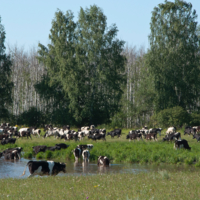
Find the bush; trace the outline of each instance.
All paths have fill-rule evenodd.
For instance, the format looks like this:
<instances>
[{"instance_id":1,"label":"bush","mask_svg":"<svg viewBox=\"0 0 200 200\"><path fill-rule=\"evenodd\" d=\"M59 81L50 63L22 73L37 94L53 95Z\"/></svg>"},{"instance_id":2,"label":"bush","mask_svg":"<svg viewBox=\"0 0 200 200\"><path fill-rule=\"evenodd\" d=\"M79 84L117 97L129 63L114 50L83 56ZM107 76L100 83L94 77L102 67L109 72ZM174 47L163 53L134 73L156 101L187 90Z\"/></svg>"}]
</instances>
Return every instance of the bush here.
<instances>
[{"instance_id":1,"label":"bush","mask_svg":"<svg viewBox=\"0 0 200 200\"><path fill-rule=\"evenodd\" d=\"M190 122L190 116L187 111L182 108L183 107L178 106L177 107L169 108L170 109L165 109L156 114L153 115L151 119L157 126L167 127L171 126L175 126L179 127Z\"/></svg>"},{"instance_id":2,"label":"bush","mask_svg":"<svg viewBox=\"0 0 200 200\"><path fill-rule=\"evenodd\" d=\"M31 152L28 152L24 153L24 158L29 158L29 159L33 157L33 154Z\"/></svg>"}]
</instances>

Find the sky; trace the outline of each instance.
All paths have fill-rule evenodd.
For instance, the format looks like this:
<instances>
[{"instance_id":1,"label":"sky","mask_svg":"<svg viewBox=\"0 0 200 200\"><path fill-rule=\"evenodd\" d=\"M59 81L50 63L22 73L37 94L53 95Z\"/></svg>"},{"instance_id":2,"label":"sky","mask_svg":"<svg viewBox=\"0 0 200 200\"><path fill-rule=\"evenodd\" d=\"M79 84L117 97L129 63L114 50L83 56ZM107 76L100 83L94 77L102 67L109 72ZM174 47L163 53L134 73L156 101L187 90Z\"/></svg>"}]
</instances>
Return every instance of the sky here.
<instances>
[{"instance_id":1,"label":"sky","mask_svg":"<svg viewBox=\"0 0 200 200\"><path fill-rule=\"evenodd\" d=\"M81 6L83 9L91 7L89 5L96 5L102 9L107 18L107 27L115 23L118 28L118 33L117 38L125 41L130 46L140 48L140 47L149 48L148 36L150 33L150 24L152 12L154 7L161 3L164 3L164 0L100 0L37 0L0 0L0 12L1 20L6 32L6 46L14 46L16 45L21 48L23 47L27 51L33 47L37 47L39 42L46 46L49 42L48 38L51 27L51 23L58 8L65 13L67 10L71 10L74 14L76 22ZM200 0L191 0L186 2L191 2L194 8L199 16L200 14ZM200 18L197 18L198 24Z\"/></svg>"}]
</instances>

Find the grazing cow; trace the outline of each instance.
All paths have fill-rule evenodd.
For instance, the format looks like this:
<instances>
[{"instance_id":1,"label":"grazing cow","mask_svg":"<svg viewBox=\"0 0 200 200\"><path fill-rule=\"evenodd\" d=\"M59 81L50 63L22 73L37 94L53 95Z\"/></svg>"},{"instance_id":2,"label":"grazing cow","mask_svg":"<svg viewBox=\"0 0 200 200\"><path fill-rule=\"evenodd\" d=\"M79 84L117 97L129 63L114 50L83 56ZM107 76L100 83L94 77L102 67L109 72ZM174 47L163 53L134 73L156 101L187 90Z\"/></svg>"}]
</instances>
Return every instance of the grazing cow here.
<instances>
[{"instance_id":1,"label":"grazing cow","mask_svg":"<svg viewBox=\"0 0 200 200\"><path fill-rule=\"evenodd\" d=\"M13 151L5 153L4 156L5 160L13 160L20 159L20 156L17 150L13 150Z\"/></svg>"},{"instance_id":2,"label":"grazing cow","mask_svg":"<svg viewBox=\"0 0 200 200\"><path fill-rule=\"evenodd\" d=\"M89 162L90 152L87 150L83 150L82 155L84 163L85 162Z\"/></svg>"},{"instance_id":3,"label":"grazing cow","mask_svg":"<svg viewBox=\"0 0 200 200\"><path fill-rule=\"evenodd\" d=\"M56 144L55 146L59 146L61 149L65 149L69 147L70 146L63 143L58 143L60 144Z\"/></svg>"},{"instance_id":4,"label":"grazing cow","mask_svg":"<svg viewBox=\"0 0 200 200\"><path fill-rule=\"evenodd\" d=\"M112 131L107 133L107 135L110 135L112 139L113 138L115 137L113 136L118 136L118 139L121 135L121 129L116 129Z\"/></svg>"},{"instance_id":5,"label":"grazing cow","mask_svg":"<svg viewBox=\"0 0 200 200\"><path fill-rule=\"evenodd\" d=\"M187 140L183 139L181 140L175 140L174 147L174 148L178 149L182 148L186 149L191 150L191 147L189 147Z\"/></svg>"},{"instance_id":6,"label":"grazing cow","mask_svg":"<svg viewBox=\"0 0 200 200\"><path fill-rule=\"evenodd\" d=\"M56 129L57 130L51 129L49 130L44 134L44 138L47 137L53 136L58 138L59 137L60 137L59 131Z\"/></svg>"},{"instance_id":7,"label":"grazing cow","mask_svg":"<svg viewBox=\"0 0 200 200\"><path fill-rule=\"evenodd\" d=\"M109 166L110 162L110 160L105 156L99 156L97 165L100 166Z\"/></svg>"},{"instance_id":8,"label":"grazing cow","mask_svg":"<svg viewBox=\"0 0 200 200\"><path fill-rule=\"evenodd\" d=\"M198 143L200 139L200 134L194 134L193 137L194 140L196 137Z\"/></svg>"},{"instance_id":9,"label":"grazing cow","mask_svg":"<svg viewBox=\"0 0 200 200\"><path fill-rule=\"evenodd\" d=\"M142 134L132 133L134 134L128 134L126 137L126 139L129 139L129 141L134 140L134 142L136 138L138 140L142 139Z\"/></svg>"},{"instance_id":10,"label":"grazing cow","mask_svg":"<svg viewBox=\"0 0 200 200\"><path fill-rule=\"evenodd\" d=\"M152 128L154 129L149 129L149 133L154 133L159 134L160 137L161 135L162 128Z\"/></svg>"},{"instance_id":11,"label":"grazing cow","mask_svg":"<svg viewBox=\"0 0 200 200\"><path fill-rule=\"evenodd\" d=\"M6 139L3 139L1 142L2 145L9 144L9 143L14 144L15 144L16 140L16 138L10 138Z\"/></svg>"},{"instance_id":12,"label":"grazing cow","mask_svg":"<svg viewBox=\"0 0 200 200\"><path fill-rule=\"evenodd\" d=\"M41 146L34 146L32 147L35 154L39 153L40 152L45 152L47 147L48 146L43 146L45 145Z\"/></svg>"},{"instance_id":13,"label":"grazing cow","mask_svg":"<svg viewBox=\"0 0 200 200\"><path fill-rule=\"evenodd\" d=\"M27 165L29 167L29 171L31 175L28 176L31 177L32 177L36 175L42 176L47 175L54 176L58 174L59 172L63 172L66 173L66 164L62 163L60 163L52 161L29 161L27 164L23 173L21 176L25 175Z\"/></svg>"},{"instance_id":14,"label":"grazing cow","mask_svg":"<svg viewBox=\"0 0 200 200\"><path fill-rule=\"evenodd\" d=\"M72 151L75 157L75 161L77 162L81 155L81 149L79 148L77 148Z\"/></svg>"},{"instance_id":15,"label":"grazing cow","mask_svg":"<svg viewBox=\"0 0 200 200\"><path fill-rule=\"evenodd\" d=\"M93 144L87 144L87 149L90 150L93 148Z\"/></svg>"}]
</instances>

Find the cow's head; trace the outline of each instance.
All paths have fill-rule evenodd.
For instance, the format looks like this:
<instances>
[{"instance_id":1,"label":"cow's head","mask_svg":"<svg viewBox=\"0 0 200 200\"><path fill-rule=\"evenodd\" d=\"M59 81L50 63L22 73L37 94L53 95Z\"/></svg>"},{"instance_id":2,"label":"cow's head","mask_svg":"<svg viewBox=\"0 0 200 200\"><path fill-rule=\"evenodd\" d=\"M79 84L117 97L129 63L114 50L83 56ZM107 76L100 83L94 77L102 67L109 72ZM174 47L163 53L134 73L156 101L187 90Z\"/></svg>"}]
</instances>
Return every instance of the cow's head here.
<instances>
[{"instance_id":1,"label":"cow's head","mask_svg":"<svg viewBox=\"0 0 200 200\"><path fill-rule=\"evenodd\" d=\"M67 172L67 170L66 163L60 163L61 167L61 171L65 173Z\"/></svg>"},{"instance_id":2,"label":"cow's head","mask_svg":"<svg viewBox=\"0 0 200 200\"><path fill-rule=\"evenodd\" d=\"M130 137L130 135L128 135L127 134L126 139L129 139Z\"/></svg>"}]
</instances>

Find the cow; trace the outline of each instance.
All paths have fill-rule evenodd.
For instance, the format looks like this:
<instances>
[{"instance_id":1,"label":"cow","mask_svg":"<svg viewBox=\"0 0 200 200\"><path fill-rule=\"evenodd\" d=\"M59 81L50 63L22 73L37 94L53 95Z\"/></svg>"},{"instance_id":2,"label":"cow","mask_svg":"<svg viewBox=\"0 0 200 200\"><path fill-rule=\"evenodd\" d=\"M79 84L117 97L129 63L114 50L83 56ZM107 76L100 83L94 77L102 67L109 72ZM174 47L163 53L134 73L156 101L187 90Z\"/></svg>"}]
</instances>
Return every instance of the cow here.
<instances>
[{"instance_id":1,"label":"cow","mask_svg":"<svg viewBox=\"0 0 200 200\"><path fill-rule=\"evenodd\" d=\"M87 144L87 149L90 150L93 148L93 144Z\"/></svg>"},{"instance_id":2,"label":"cow","mask_svg":"<svg viewBox=\"0 0 200 200\"><path fill-rule=\"evenodd\" d=\"M51 129L50 130L46 130L48 131L44 134L43 138L44 136L44 138L52 136L59 138L57 137L60 137L59 131L56 129L57 130Z\"/></svg>"},{"instance_id":3,"label":"cow","mask_svg":"<svg viewBox=\"0 0 200 200\"><path fill-rule=\"evenodd\" d=\"M189 126L187 126L186 128L185 126L184 135L186 134L190 135L191 133L192 135L196 133L196 129Z\"/></svg>"},{"instance_id":4,"label":"cow","mask_svg":"<svg viewBox=\"0 0 200 200\"><path fill-rule=\"evenodd\" d=\"M77 162L81 155L81 149L79 148L74 149L72 152L73 153L75 157L75 161Z\"/></svg>"},{"instance_id":5,"label":"cow","mask_svg":"<svg viewBox=\"0 0 200 200\"><path fill-rule=\"evenodd\" d=\"M84 163L85 162L89 162L90 152L87 150L83 150L82 155Z\"/></svg>"},{"instance_id":6,"label":"cow","mask_svg":"<svg viewBox=\"0 0 200 200\"><path fill-rule=\"evenodd\" d=\"M43 145L41 146L34 146L32 147L35 154L39 153L40 152L45 152L47 147L48 146Z\"/></svg>"},{"instance_id":7,"label":"cow","mask_svg":"<svg viewBox=\"0 0 200 200\"><path fill-rule=\"evenodd\" d=\"M193 137L194 140L196 137L198 143L200 140L200 134L194 134Z\"/></svg>"},{"instance_id":8,"label":"cow","mask_svg":"<svg viewBox=\"0 0 200 200\"><path fill-rule=\"evenodd\" d=\"M126 137L126 139L129 139L129 141L134 140L135 142L135 139L140 140L138 139L142 139L142 134L134 133L132 134L128 134Z\"/></svg>"},{"instance_id":9,"label":"cow","mask_svg":"<svg viewBox=\"0 0 200 200\"><path fill-rule=\"evenodd\" d=\"M182 148L186 149L191 150L191 147L189 147L187 140L183 139L181 140L175 140L174 147L176 150Z\"/></svg>"},{"instance_id":10,"label":"cow","mask_svg":"<svg viewBox=\"0 0 200 200\"><path fill-rule=\"evenodd\" d=\"M28 177L32 177L36 175L42 176L47 175L54 176L61 172L67 173L66 172L66 164L64 163L60 163L52 161L29 161L27 164L23 173L21 176L25 175L26 169L28 165L30 174Z\"/></svg>"},{"instance_id":11,"label":"cow","mask_svg":"<svg viewBox=\"0 0 200 200\"><path fill-rule=\"evenodd\" d=\"M109 135L112 137L110 138L114 138L114 136L118 136L118 139L121 135L121 129L116 129L112 131L107 133L107 137Z\"/></svg>"},{"instance_id":12,"label":"cow","mask_svg":"<svg viewBox=\"0 0 200 200\"><path fill-rule=\"evenodd\" d=\"M199 131L200 133L200 126L195 126L191 128L196 129L197 134Z\"/></svg>"},{"instance_id":13,"label":"cow","mask_svg":"<svg viewBox=\"0 0 200 200\"><path fill-rule=\"evenodd\" d=\"M9 134L2 134L4 135L0 135L0 140L7 139L9 138Z\"/></svg>"},{"instance_id":14,"label":"cow","mask_svg":"<svg viewBox=\"0 0 200 200\"><path fill-rule=\"evenodd\" d=\"M157 142L157 132L153 132L155 133L150 133L145 136L146 140L150 140L153 139L155 141L156 140Z\"/></svg>"},{"instance_id":15,"label":"cow","mask_svg":"<svg viewBox=\"0 0 200 200\"><path fill-rule=\"evenodd\" d=\"M176 140L181 139L181 133L179 132L175 133L176 134L173 133L165 136L165 138L163 138L163 141L171 141L176 139L178 139Z\"/></svg>"},{"instance_id":16,"label":"cow","mask_svg":"<svg viewBox=\"0 0 200 200\"><path fill-rule=\"evenodd\" d=\"M109 166L110 164L110 160L105 156L99 156L97 165L100 166Z\"/></svg>"},{"instance_id":17,"label":"cow","mask_svg":"<svg viewBox=\"0 0 200 200\"><path fill-rule=\"evenodd\" d=\"M35 129L33 128L31 133L36 136L37 135L40 137L41 130L39 129Z\"/></svg>"},{"instance_id":18,"label":"cow","mask_svg":"<svg viewBox=\"0 0 200 200\"><path fill-rule=\"evenodd\" d=\"M63 143L58 143L60 144L56 144L55 146L59 146L61 149L65 149L69 147L70 146Z\"/></svg>"},{"instance_id":19,"label":"cow","mask_svg":"<svg viewBox=\"0 0 200 200\"><path fill-rule=\"evenodd\" d=\"M16 140L16 138L10 138L6 139L3 139L1 142L2 145L9 144L9 143L14 144L15 144Z\"/></svg>"},{"instance_id":20,"label":"cow","mask_svg":"<svg viewBox=\"0 0 200 200\"><path fill-rule=\"evenodd\" d=\"M20 154L23 149L22 147L17 147L13 148L9 148L3 151L3 152L1 153L6 154L15 150L18 150L16 151Z\"/></svg>"},{"instance_id":21,"label":"cow","mask_svg":"<svg viewBox=\"0 0 200 200\"><path fill-rule=\"evenodd\" d=\"M101 139L105 141L107 140L105 138L106 134L102 134L98 133L100 134L96 133L94 135L88 136L88 139L91 139L96 141L97 140L101 140Z\"/></svg>"},{"instance_id":22,"label":"cow","mask_svg":"<svg viewBox=\"0 0 200 200\"><path fill-rule=\"evenodd\" d=\"M32 139L30 131L22 131L21 130L20 135L22 138L23 140L23 137L27 137L27 139L30 137Z\"/></svg>"},{"instance_id":23,"label":"cow","mask_svg":"<svg viewBox=\"0 0 200 200\"><path fill-rule=\"evenodd\" d=\"M162 128L152 128L154 129L149 129L149 130L148 134L153 133L159 134L160 137L161 135Z\"/></svg>"},{"instance_id":24,"label":"cow","mask_svg":"<svg viewBox=\"0 0 200 200\"><path fill-rule=\"evenodd\" d=\"M15 160L20 159L20 155L17 150L14 150L6 153L4 153L4 156L5 160Z\"/></svg>"},{"instance_id":25,"label":"cow","mask_svg":"<svg viewBox=\"0 0 200 200\"><path fill-rule=\"evenodd\" d=\"M166 135L173 133L177 132L176 131L176 127L169 127L166 132Z\"/></svg>"},{"instance_id":26,"label":"cow","mask_svg":"<svg viewBox=\"0 0 200 200\"><path fill-rule=\"evenodd\" d=\"M53 146L55 147L47 147L46 150L52 151L59 150L62 148L58 146Z\"/></svg>"}]
</instances>

